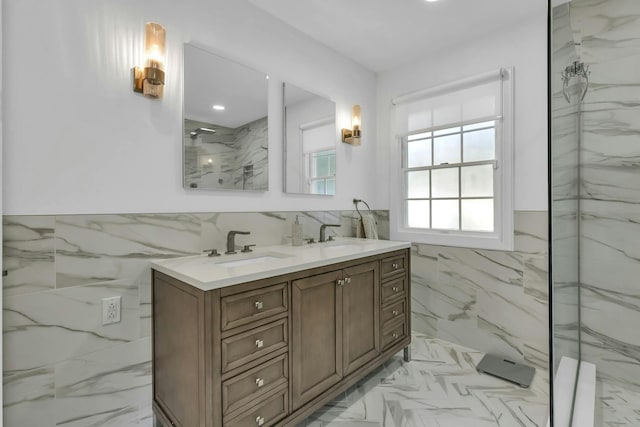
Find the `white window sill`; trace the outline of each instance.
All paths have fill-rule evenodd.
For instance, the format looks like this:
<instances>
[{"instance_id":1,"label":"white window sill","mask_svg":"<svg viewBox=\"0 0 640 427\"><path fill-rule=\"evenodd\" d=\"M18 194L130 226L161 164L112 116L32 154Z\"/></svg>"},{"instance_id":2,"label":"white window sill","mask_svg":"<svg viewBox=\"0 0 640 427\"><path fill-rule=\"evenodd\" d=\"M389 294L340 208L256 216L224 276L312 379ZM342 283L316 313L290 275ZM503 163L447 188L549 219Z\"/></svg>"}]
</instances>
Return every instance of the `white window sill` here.
<instances>
[{"instance_id":1,"label":"white window sill","mask_svg":"<svg viewBox=\"0 0 640 427\"><path fill-rule=\"evenodd\" d=\"M391 240L408 241L413 243L433 245L493 250L514 251L514 242L513 233L503 238L497 233L467 233L455 231L450 232L430 230L408 229L391 229L390 233Z\"/></svg>"}]
</instances>

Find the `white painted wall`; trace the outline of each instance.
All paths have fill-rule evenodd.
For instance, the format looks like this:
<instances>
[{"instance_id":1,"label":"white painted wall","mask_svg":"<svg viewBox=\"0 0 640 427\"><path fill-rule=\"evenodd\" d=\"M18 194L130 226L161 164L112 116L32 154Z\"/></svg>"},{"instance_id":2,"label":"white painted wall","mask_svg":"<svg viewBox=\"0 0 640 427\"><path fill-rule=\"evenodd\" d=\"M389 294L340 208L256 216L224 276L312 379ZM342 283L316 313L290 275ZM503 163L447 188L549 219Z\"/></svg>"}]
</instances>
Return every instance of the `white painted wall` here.
<instances>
[{"instance_id":1,"label":"white painted wall","mask_svg":"<svg viewBox=\"0 0 640 427\"><path fill-rule=\"evenodd\" d=\"M121 0L6 0L4 4L5 70L4 194L5 214L41 214L215 211L324 210L352 209L352 197L373 201L377 192L367 177L376 159L374 131L376 127L375 74L294 30L244 0L187 0L183 1ZM269 125L269 193L212 192L190 192L182 189L181 74L182 43L187 40L211 47L219 54L270 74ZM363 114L363 142L360 148L338 143L338 190L334 198L282 194L282 80L332 97L337 103L338 128L350 124L351 105L361 103ZM168 58L165 97L159 101L144 98L131 92L130 67L142 64L143 27L146 21L158 21L167 28Z\"/></svg>"},{"instance_id":2,"label":"white painted wall","mask_svg":"<svg viewBox=\"0 0 640 427\"><path fill-rule=\"evenodd\" d=\"M392 138L390 127L391 107L390 100L399 95L439 85L503 67L515 66L515 210L547 210L547 79L546 2L540 2L540 13L527 22L513 23L513 27L498 30L490 36L434 54L423 60L378 74L377 92L378 125L377 188L375 204L378 208L388 207L390 191L397 191L389 188L389 149Z\"/></svg>"}]
</instances>

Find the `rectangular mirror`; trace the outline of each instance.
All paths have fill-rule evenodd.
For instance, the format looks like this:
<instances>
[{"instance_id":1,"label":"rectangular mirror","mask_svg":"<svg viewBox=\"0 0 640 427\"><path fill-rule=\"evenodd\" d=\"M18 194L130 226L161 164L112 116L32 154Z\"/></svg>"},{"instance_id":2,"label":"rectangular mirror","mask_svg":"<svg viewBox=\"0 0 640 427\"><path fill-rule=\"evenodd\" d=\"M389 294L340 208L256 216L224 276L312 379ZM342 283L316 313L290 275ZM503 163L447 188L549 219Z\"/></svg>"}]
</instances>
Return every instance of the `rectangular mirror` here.
<instances>
[{"instance_id":1,"label":"rectangular mirror","mask_svg":"<svg viewBox=\"0 0 640 427\"><path fill-rule=\"evenodd\" d=\"M297 87L288 83L284 83L284 191L288 193L297 193L321 195L335 195L336 189L336 142L337 138L336 121L336 104L329 99Z\"/></svg>"},{"instance_id":2,"label":"rectangular mirror","mask_svg":"<svg viewBox=\"0 0 640 427\"><path fill-rule=\"evenodd\" d=\"M267 108L268 78L266 74L219 56L191 44L184 44L183 162L183 184L186 189L267 191L268 187L268 117Z\"/></svg>"}]
</instances>

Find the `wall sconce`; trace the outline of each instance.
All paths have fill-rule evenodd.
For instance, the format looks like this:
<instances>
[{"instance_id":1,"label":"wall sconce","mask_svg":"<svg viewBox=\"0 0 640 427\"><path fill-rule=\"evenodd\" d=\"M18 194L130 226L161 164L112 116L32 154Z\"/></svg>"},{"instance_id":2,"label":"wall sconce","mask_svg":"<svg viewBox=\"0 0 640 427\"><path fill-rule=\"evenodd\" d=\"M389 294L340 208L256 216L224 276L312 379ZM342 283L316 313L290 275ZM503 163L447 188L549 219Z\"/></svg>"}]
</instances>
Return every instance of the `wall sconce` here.
<instances>
[{"instance_id":1,"label":"wall sconce","mask_svg":"<svg viewBox=\"0 0 640 427\"><path fill-rule=\"evenodd\" d=\"M342 128L342 140L344 143L348 143L352 145L357 146L361 144L361 109L360 105L354 105L352 111L352 129Z\"/></svg>"},{"instance_id":2,"label":"wall sconce","mask_svg":"<svg viewBox=\"0 0 640 427\"><path fill-rule=\"evenodd\" d=\"M166 32L163 26L159 24L150 22L145 25L145 48L144 52L145 63L144 68L136 66L133 70L133 88L134 92L141 93L145 96L156 98L161 98L163 93L163 88L165 80L166 44Z\"/></svg>"}]
</instances>

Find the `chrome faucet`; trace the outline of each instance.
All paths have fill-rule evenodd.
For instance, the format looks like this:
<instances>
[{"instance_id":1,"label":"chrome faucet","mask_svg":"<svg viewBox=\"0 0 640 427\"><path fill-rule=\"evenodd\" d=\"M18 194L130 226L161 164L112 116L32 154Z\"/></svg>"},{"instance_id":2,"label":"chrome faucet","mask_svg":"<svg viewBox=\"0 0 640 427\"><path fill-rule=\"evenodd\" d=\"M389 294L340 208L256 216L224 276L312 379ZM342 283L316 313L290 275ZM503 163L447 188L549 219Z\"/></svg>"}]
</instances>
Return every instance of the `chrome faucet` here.
<instances>
[{"instance_id":1,"label":"chrome faucet","mask_svg":"<svg viewBox=\"0 0 640 427\"><path fill-rule=\"evenodd\" d=\"M322 224L320 227L320 232L319 243L327 241L325 238L325 232L327 227L339 227L342 225L338 224ZM330 236L329 241L333 240L332 236L331 238Z\"/></svg>"},{"instance_id":2,"label":"chrome faucet","mask_svg":"<svg viewBox=\"0 0 640 427\"><path fill-rule=\"evenodd\" d=\"M235 247L235 235L238 234L244 235L248 235L251 233L247 231L239 231L233 230L228 232L227 239L227 250L224 254L236 254Z\"/></svg>"}]
</instances>

